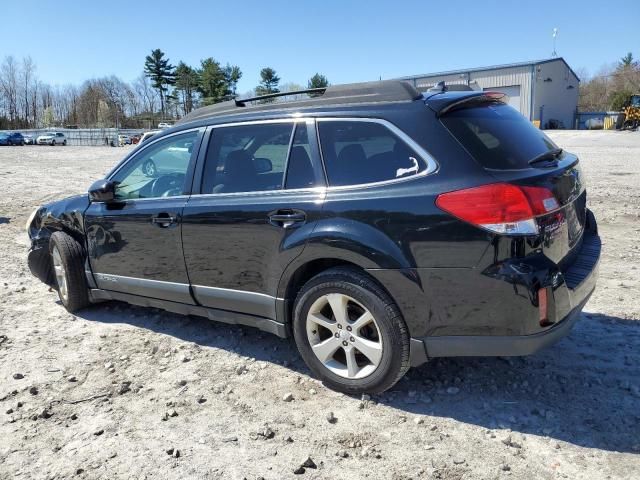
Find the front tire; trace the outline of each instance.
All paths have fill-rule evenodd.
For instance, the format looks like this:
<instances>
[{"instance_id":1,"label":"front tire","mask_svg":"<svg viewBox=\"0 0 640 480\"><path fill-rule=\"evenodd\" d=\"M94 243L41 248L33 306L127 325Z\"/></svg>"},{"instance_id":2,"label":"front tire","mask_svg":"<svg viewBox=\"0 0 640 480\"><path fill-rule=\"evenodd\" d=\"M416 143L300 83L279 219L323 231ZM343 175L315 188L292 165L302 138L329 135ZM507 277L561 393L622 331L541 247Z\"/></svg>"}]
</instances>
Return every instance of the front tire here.
<instances>
[{"instance_id":1,"label":"front tire","mask_svg":"<svg viewBox=\"0 0 640 480\"><path fill-rule=\"evenodd\" d=\"M354 268L338 267L321 273L306 283L298 295L294 307L293 331L296 344L303 358L311 370L330 388L349 394L380 393L390 388L405 374L409 367L409 356L410 340L407 328L396 304L382 288L368 276Z\"/></svg>"},{"instance_id":2,"label":"front tire","mask_svg":"<svg viewBox=\"0 0 640 480\"><path fill-rule=\"evenodd\" d=\"M89 305L88 288L85 276L84 267L85 256L83 246L72 237L63 232L55 232L51 235L50 244L50 251L52 266L55 278L55 284L60 300L64 306L69 312L73 313Z\"/></svg>"}]
</instances>

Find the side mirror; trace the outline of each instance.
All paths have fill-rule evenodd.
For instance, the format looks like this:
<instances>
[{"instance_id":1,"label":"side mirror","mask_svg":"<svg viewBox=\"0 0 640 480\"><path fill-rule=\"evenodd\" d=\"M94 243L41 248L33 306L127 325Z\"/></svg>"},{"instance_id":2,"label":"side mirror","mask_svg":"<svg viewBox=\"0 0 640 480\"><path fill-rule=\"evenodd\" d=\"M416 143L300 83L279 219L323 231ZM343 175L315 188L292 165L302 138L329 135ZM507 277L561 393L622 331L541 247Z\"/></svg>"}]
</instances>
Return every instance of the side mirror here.
<instances>
[{"instance_id":1,"label":"side mirror","mask_svg":"<svg viewBox=\"0 0 640 480\"><path fill-rule=\"evenodd\" d=\"M91 202L102 202L106 203L111 202L115 200L115 190L116 184L111 181L103 179L95 182L92 184L88 191L89 198Z\"/></svg>"},{"instance_id":2,"label":"side mirror","mask_svg":"<svg viewBox=\"0 0 640 480\"><path fill-rule=\"evenodd\" d=\"M272 162L268 159L266 158L262 158L258 157L253 159L254 166L256 171L256 173L264 173L271 172L273 168Z\"/></svg>"}]
</instances>

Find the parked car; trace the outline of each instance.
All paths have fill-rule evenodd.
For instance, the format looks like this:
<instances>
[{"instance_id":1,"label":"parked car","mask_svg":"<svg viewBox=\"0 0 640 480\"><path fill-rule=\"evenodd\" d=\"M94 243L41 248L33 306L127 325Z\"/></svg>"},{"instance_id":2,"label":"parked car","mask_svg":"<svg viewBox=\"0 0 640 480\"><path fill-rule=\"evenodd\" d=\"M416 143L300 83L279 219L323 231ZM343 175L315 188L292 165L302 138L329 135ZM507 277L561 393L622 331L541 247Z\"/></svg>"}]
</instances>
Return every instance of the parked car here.
<instances>
[{"instance_id":1,"label":"parked car","mask_svg":"<svg viewBox=\"0 0 640 480\"><path fill-rule=\"evenodd\" d=\"M67 140L64 134L60 132L50 132L38 136L36 141L38 145L52 145L50 146L60 145L67 146Z\"/></svg>"},{"instance_id":2,"label":"parked car","mask_svg":"<svg viewBox=\"0 0 640 480\"><path fill-rule=\"evenodd\" d=\"M141 135L137 134L131 136L131 142L133 145L137 145L140 141Z\"/></svg>"},{"instance_id":3,"label":"parked car","mask_svg":"<svg viewBox=\"0 0 640 480\"><path fill-rule=\"evenodd\" d=\"M35 143L35 139L33 135L28 134L24 134L23 136L25 145L34 145Z\"/></svg>"},{"instance_id":4,"label":"parked car","mask_svg":"<svg viewBox=\"0 0 640 480\"><path fill-rule=\"evenodd\" d=\"M9 144L11 145L18 146L22 146L26 143L22 134L18 132L9 132L8 134L9 140Z\"/></svg>"},{"instance_id":5,"label":"parked car","mask_svg":"<svg viewBox=\"0 0 640 480\"><path fill-rule=\"evenodd\" d=\"M118 137L119 144L122 146L123 145L129 145L133 142L131 142L131 138L127 135L123 134L119 134Z\"/></svg>"},{"instance_id":6,"label":"parked car","mask_svg":"<svg viewBox=\"0 0 640 480\"><path fill-rule=\"evenodd\" d=\"M11 144L10 135L6 132L0 132L0 146L10 146Z\"/></svg>"},{"instance_id":7,"label":"parked car","mask_svg":"<svg viewBox=\"0 0 640 480\"><path fill-rule=\"evenodd\" d=\"M172 124L164 122L162 122L158 124L158 129L166 129L172 127Z\"/></svg>"},{"instance_id":8,"label":"parked car","mask_svg":"<svg viewBox=\"0 0 640 480\"><path fill-rule=\"evenodd\" d=\"M568 335L594 289L601 247L594 214L586 208L585 180L576 156L559 148L508 104L503 93L439 90L422 94L407 82L389 81L329 87L312 98L290 102L249 104L256 99L238 100L205 107L189 114L170 131L159 133L126 156L106 177L90 186L88 193L35 208L26 226L32 244L27 259L33 275L57 289L61 303L72 313L96 301L115 300L256 327L281 336L292 336L307 366L331 388L351 393L380 392L392 387L409 369L433 357L528 355ZM151 160L157 171L144 171Z\"/></svg>"}]
</instances>

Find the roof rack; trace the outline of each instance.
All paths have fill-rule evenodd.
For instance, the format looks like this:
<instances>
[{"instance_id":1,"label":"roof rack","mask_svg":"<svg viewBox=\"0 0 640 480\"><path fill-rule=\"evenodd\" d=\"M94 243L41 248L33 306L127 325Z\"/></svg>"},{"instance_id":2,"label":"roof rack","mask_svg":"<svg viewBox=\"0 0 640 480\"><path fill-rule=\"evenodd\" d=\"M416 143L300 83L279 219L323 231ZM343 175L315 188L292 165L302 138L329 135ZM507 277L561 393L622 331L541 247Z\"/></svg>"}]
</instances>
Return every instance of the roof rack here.
<instances>
[{"instance_id":1,"label":"roof rack","mask_svg":"<svg viewBox=\"0 0 640 480\"><path fill-rule=\"evenodd\" d=\"M324 93L328 87L324 87L322 88L313 88L301 90L294 91L280 92L273 93L252 97L241 99L236 99L234 100L237 107L245 107L246 103L256 101L273 98L286 96L290 96L302 94Z\"/></svg>"},{"instance_id":2,"label":"roof rack","mask_svg":"<svg viewBox=\"0 0 640 480\"><path fill-rule=\"evenodd\" d=\"M398 80L385 80L379 81L337 85L332 85L325 88L304 90L291 92L284 92L228 101L196 109L178 121L176 125L216 116L258 112L273 110L312 107L361 104L401 102L409 102L422 98L422 94L410 82ZM252 102L283 96L288 96L297 94L310 94L310 97L284 102L264 102L251 105L247 105Z\"/></svg>"}]
</instances>

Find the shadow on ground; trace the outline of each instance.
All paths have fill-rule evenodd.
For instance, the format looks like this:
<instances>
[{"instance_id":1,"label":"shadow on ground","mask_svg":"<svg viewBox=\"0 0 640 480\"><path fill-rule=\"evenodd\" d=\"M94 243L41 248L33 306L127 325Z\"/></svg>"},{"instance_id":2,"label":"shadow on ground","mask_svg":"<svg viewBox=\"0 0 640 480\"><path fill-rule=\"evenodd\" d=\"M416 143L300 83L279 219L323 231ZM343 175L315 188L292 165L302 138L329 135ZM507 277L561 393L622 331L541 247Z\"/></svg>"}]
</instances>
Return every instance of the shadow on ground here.
<instances>
[{"instance_id":1,"label":"shadow on ground","mask_svg":"<svg viewBox=\"0 0 640 480\"><path fill-rule=\"evenodd\" d=\"M411 414L444 417L490 429L507 428L515 432L544 436L581 446L621 452L640 452L640 446L640 336L640 321L595 314L584 314L570 335L557 344L531 357L437 359L410 371L392 390L373 397L379 404ZM81 312L79 316L89 321L108 323L125 323L207 347L233 351L241 355L279 364L308 375L309 371L299 356L293 342L246 327L216 323L197 317L184 317L160 311L111 302L94 306Z\"/></svg>"}]
</instances>

